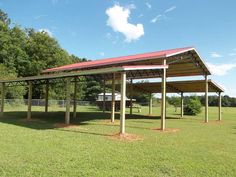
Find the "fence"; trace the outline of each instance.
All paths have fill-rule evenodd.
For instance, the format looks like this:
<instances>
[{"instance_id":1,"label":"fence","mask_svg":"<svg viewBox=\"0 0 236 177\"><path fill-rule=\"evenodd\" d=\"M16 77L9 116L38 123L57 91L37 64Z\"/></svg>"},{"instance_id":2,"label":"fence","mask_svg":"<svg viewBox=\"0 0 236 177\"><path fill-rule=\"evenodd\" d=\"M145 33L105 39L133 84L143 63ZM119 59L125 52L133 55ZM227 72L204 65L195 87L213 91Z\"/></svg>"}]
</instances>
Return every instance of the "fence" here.
<instances>
[{"instance_id":1,"label":"fence","mask_svg":"<svg viewBox=\"0 0 236 177\"><path fill-rule=\"evenodd\" d=\"M27 105L28 103L28 99L6 99L4 100L5 104L14 105ZM48 105L50 106L54 106L65 107L66 103L66 101L64 100L48 100ZM45 99L32 99L32 106L44 106L45 104ZM76 101L76 104L81 106L85 106L94 105L92 102L88 101ZM73 105L73 100L71 100L70 104Z\"/></svg>"},{"instance_id":2,"label":"fence","mask_svg":"<svg viewBox=\"0 0 236 177\"><path fill-rule=\"evenodd\" d=\"M4 99L4 103L7 105L13 105L11 106L22 105L28 105L28 99ZM66 104L66 100L48 100L48 105L51 106L65 107ZM81 106L93 106L98 105L98 103L90 101L76 101L76 105ZM45 106L45 99L32 99L32 106ZM143 102L141 103L134 103L133 107L143 106L147 106L150 104L147 102ZM70 101L71 107L74 103L73 102L73 100ZM119 105L119 101L118 103L115 105ZM109 103L108 106L109 108L109 105L112 103ZM155 106L154 104L153 106Z\"/></svg>"}]
</instances>

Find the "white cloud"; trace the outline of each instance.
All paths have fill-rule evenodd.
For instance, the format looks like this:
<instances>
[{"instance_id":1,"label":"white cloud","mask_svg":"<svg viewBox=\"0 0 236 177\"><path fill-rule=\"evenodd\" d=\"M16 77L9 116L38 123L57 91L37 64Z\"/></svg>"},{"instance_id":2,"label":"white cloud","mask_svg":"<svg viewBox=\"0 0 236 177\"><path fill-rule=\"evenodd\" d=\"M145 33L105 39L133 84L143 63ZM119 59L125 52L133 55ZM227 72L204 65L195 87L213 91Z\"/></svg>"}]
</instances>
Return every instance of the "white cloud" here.
<instances>
[{"instance_id":1,"label":"white cloud","mask_svg":"<svg viewBox=\"0 0 236 177\"><path fill-rule=\"evenodd\" d=\"M176 6L173 6L165 10L165 14L166 13L170 12L176 9Z\"/></svg>"},{"instance_id":2,"label":"white cloud","mask_svg":"<svg viewBox=\"0 0 236 177\"><path fill-rule=\"evenodd\" d=\"M159 19L163 16L159 14L160 15L158 15L149 22L154 23L155 23L159 20L161 20Z\"/></svg>"},{"instance_id":3,"label":"white cloud","mask_svg":"<svg viewBox=\"0 0 236 177\"><path fill-rule=\"evenodd\" d=\"M153 6L149 3L147 2L145 3L148 8L151 9L152 7Z\"/></svg>"},{"instance_id":4,"label":"white cloud","mask_svg":"<svg viewBox=\"0 0 236 177\"><path fill-rule=\"evenodd\" d=\"M135 25L128 22L128 20L130 16L130 8L126 8L116 4L113 7L109 8L106 10L106 14L108 15L107 25L111 27L115 32L119 32L123 34L124 35L126 39L124 40L127 42L131 42L138 39L142 36L144 35L144 28L142 24L139 24Z\"/></svg>"},{"instance_id":5,"label":"white cloud","mask_svg":"<svg viewBox=\"0 0 236 177\"><path fill-rule=\"evenodd\" d=\"M168 19L166 15L166 13L170 12L176 9L176 6L173 6L169 8L164 11L164 13L158 15L152 19L151 20L150 22L152 23L156 23L158 21L162 19Z\"/></svg>"},{"instance_id":6,"label":"white cloud","mask_svg":"<svg viewBox=\"0 0 236 177\"><path fill-rule=\"evenodd\" d=\"M210 55L212 58L219 58L223 56L216 52L211 52Z\"/></svg>"},{"instance_id":7,"label":"white cloud","mask_svg":"<svg viewBox=\"0 0 236 177\"><path fill-rule=\"evenodd\" d=\"M234 64L221 64L217 65L210 63L206 63L209 67L211 72L212 72L213 75L221 76L225 75L231 70L235 68L236 68L236 63Z\"/></svg>"},{"instance_id":8,"label":"white cloud","mask_svg":"<svg viewBox=\"0 0 236 177\"><path fill-rule=\"evenodd\" d=\"M47 33L51 38L53 36L53 34L49 29L43 28L41 29L40 29L37 31Z\"/></svg>"}]
</instances>

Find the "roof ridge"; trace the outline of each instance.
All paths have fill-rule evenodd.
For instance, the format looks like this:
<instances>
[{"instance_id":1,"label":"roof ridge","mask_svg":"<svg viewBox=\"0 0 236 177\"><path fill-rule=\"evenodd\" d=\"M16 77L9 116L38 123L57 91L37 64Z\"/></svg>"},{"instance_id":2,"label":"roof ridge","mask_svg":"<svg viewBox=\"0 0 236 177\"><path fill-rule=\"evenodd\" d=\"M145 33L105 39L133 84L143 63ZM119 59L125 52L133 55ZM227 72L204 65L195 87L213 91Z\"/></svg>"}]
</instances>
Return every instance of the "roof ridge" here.
<instances>
[{"instance_id":1,"label":"roof ridge","mask_svg":"<svg viewBox=\"0 0 236 177\"><path fill-rule=\"evenodd\" d=\"M84 62L80 62L72 64L61 66L44 70L41 72L46 73L60 71L72 70L74 69L89 68L99 66L109 65L117 63L117 64L132 61L138 61L143 59L156 58L166 57L168 54L172 54L172 55L176 53L184 52L189 49L195 49L192 47L182 47L184 48L179 48L163 50L160 51L150 52L138 54L123 56L110 58L106 58L97 60L93 60Z\"/></svg>"}]
</instances>

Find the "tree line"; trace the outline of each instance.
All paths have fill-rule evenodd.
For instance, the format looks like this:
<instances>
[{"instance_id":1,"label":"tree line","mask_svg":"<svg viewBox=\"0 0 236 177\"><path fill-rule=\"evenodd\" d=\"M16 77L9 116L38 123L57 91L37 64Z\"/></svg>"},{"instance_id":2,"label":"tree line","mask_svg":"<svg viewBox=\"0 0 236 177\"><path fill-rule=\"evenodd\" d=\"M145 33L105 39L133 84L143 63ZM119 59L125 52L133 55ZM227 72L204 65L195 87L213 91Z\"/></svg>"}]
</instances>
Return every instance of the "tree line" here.
<instances>
[{"instance_id":1,"label":"tree line","mask_svg":"<svg viewBox=\"0 0 236 177\"><path fill-rule=\"evenodd\" d=\"M41 71L45 69L64 65L78 62L87 61L87 59L68 54L68 52L61 48L61 47L55 38L51 37L47 32L43 31L40 32L32 28L23 28L19 25L12 24L11 20L5 12L0 9L0 74L1 79L10 79L20 77L39 75ZM98 93L102 92L102 87L100 82L92 78L82 78L78 88L78 100L95 100ZM49 99L64 99L65 96L63 83L59 83L55 84L50 84L50 90ZM6 98L27 98L27 88L23 87L9 87L7 89ZM33 88L33 98L43 98L45 94L44 92L45 90L43 84Z\"/></svg>"},{"instance_id":2,"label":"tree line","mask_svg":"<svg viewBox=\"0 0 236 177\"><path fill-rule=\"evenodd\" d=\"M225 96L222 96L222 106L225 107L236 107L236 99L235 97L231 97L227 95L223 95ZM180 106L181 102L180 101L180 97L174 96L170 96L172 97L167 97L167 99L168 103L175 106L176 108ZM218 96L214 96L210 95L212 96L208 96L208 102L209 106L218 106L219 104L219 98ZM194 95L192 96L184 96L184 103L188 103L190 98L196 97L199 101L200 100L202 106L206 105L205 104L205 96L198 96Z\"/></svg>"}]
</instances>

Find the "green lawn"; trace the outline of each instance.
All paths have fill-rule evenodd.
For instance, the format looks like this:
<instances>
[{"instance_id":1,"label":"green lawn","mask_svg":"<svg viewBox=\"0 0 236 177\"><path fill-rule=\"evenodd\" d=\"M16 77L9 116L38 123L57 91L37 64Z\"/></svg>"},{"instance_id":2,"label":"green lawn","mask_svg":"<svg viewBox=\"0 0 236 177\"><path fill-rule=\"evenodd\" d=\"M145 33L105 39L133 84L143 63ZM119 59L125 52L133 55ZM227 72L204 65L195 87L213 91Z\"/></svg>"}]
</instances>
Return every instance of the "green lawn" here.
<instances>
[{"instance_id":1,"label":"green lawn","mask_svg":"<svg viewBox=\"0 0 236 177\"><path fill-rule=\"evenodd\" d=\"M204 112L200 115L196 117L189 116L182 119L178 119L179 115L175 113L173 108L168 108L168 118L166 122L168 128L178 128L179 132L159 132L151 129L160 127L160 118L156 116L147 117L148 108L142 107L142 113L139 114L134 110L135 115L127 117L126 126L126 132L138 135L144 140L135 141L131 142L121 141L111 139L109 135L119 132L119 124L112 125L106 123L111 114L99 112L95 107L78 107L78 118L71 120L73 124L78 124L81 126L69 128L55 128L54 123L64 123L64 108L50 107L50 113L46 114L41 112L44 107L33 107L33 112L32 116L38 120L29 122L25 121L26 115L26 107L19 106L11 107L6 105L6 112L3 118L0 118L0 176L20 176L24 177L31 176L91 176L89 177L106 176L146 176L150 177L155 176L214 176L236 176L236 108L223 108L223 119L222 123L216 123L218 108L210 108L209 113L210 122L207 124L203 123L204 117ZM160 108L153 108L154 115L159 115ZM117 120L118 122L119 115L117 114Z\"/></svg>"}]
</instances>

